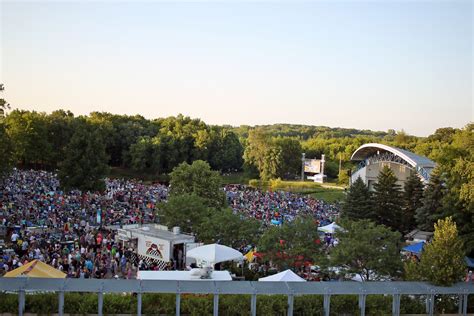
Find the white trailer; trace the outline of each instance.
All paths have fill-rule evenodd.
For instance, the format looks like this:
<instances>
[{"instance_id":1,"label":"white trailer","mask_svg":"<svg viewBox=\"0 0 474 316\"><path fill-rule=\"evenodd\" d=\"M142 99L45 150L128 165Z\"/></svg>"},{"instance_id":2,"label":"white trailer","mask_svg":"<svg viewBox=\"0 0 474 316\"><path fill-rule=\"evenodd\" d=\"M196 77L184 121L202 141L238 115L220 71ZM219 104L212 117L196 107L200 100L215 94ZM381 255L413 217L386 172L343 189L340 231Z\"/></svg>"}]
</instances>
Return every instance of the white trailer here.
<instances>
[{"instance_id":1,"label":"white trailer","mask_svg":"<svg viewBox=\"0 0 474 316\"><path fill-rule=\"evenodd\" d=\"M156 262L160 269L164 269L168 263L172 260L177 263L178 268L185 268L186 252L189 248L188 244L194 245L195 240L194 236L180 233L179 227L174 227L173 231L169 231L167 227L162 225L150 224L148 225L126 227L118 230L118 239L131 244L138 258L143 260L148 263Z\"/></svg>"}]
</instances>

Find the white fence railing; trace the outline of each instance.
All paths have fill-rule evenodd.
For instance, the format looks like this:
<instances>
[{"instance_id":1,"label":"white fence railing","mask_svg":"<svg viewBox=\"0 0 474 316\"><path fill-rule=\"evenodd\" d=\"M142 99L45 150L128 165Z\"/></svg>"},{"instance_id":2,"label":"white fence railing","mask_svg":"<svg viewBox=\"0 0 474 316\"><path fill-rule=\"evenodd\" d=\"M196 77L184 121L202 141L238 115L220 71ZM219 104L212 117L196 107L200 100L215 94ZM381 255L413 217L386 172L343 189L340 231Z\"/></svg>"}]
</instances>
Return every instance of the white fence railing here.
<instances>
[{"instance_id":1,"label":"white fence railing","mask_svg":"<svg viewBox=\"0 0 474 316\"><path fill-rule=\"evenodd\" d=\"M171 293L176 295L176 315L180 315L180 308L181 294L187 293L204 294L212 294L214 298L213 303L214 315L218 315L219 305L219 295L230 294L246 294L251 296L251 315L256 315L256 309L257 295L286 295L288 299L287 315L293 315L294 297L298 295L323 295L324 315L329 316L331 295L358 295L360 315L365 315L365 304L367 295L383 294L392 296L392 315L400 315L400 295L421 295L426 296L426 312L430 315L434 314L435 295L459 295L459 314L467 315L468 295L474 294L474 283L459 283L450 287L440 287L421 282L281 282L222 281L203 280L199 281L118 280L80 279L52 279L30 278L0 278L0 291L13 292L18 293L19 303L19 315L23 315L25 304L25 292L36 291L58 292L58 314L63 316L64 306L64 292L92 292L98 294L98 315L103 315L103 293L137 293L137 315L142 315L142 293Z\"/></svg>"}]
</instances>

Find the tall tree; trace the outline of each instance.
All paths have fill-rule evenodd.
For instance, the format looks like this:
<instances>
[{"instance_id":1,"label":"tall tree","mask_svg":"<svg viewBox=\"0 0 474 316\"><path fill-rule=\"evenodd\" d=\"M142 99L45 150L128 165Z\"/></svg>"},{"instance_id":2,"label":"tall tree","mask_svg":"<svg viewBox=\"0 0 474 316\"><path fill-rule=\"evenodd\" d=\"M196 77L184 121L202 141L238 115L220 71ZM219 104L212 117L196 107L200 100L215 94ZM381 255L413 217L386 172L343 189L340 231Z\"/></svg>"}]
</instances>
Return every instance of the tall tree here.
<instances>
[{"instance_id":1,"label":"tall tree","mask_svg":"<svg viewBox=\"0 0 474 316\"><path fill-rule=\"evenodd\" d=\"M50 141L50 135L48 135L48 121L45 113L40 113L33 111L13 110L5 119L7 130L14 147L14 157L17 163L31 167L43 167L46 165L50 165L50 159L52 151L52 147Z\"/></svg>"},{"instance_id":2,"label":"tall tree","mask_svg":"<svg viewBox=\"0 0 474 316\"><path fill-rule=\"evenodd\" d=\"M62 186L67 189L79 189L83 191L101 191L105 189L104 177L108 174L109 168L107 164L108 157L105 151L105 146L102 133L97 127L80 119L75 126L75 132L66 148L64 160L60 164L59 176Z\"/></svg>"},{"instance_id":3,"label":"tall tree","mask_svg":"<svg viewBox=\"0 0 474 316\"><path fill-rule=\"evenodd\" d=\"M434 223L439 219L443 217L444 210L443 203L446 193L446 188L442 180L439 169L434 169L431 174L429 182L424 192L422 200L422 206L416 210L416 214L415 215L418 228L422 230L429 231L433 231L434 227Z\"/></svg>"},{"instance_id":4,"label":"tall tree","mask_svg":"<svg viewBox=\"0 0 474 316\"><path fill-rule=\"evenodd\" d=\"M342 205L342 210L341 215L342 217L354 220L361 219L375 219L373 199L372 193L370 192L368 188L359 176L356 181L353 183L349 189L343 204Z\"/></svg>"},{"instance_id":5,"label":"tall tree","mask_svg":"<svg viewBox=\"0 0 474 316\"><path fill-rule=\"evenodd\" d=\"M244 153L244 159L247 164L255 166L258 169L261 179L266 180L277 178L281 157L281 149L275 146L269 134L260 129L254 129L249 132L247 143Z\"/></svg>"},{"instance_id":6,"label":"tall tree","mask_svg":"<svg viewBox=\"0 0 474 316\"><path fill-rule=\"evenodd\" d=\"M336 231L336 236L339 240L339 244L330 251L330 263L334 266L340 266L344 272L359 274L363 280L368 281L383 278L396 276L401 267L401 262L399 244L401 236L399 232L394 232L388 228L382 225L377 225L373 222L369 220L352 221L344 219L341 223L343 230Z\"/></svg>"},{"instance_id":7,"label":"tall tree","mask_svg":"<svg viewBox=\"0 0 474 316\"><path fill-rule=\"evenodd\" d=\"M400 231L401 227L402 205L402 192L400 187L397 183L397 178L388 166L384 166L380 172L377 181L374 185L374 197L376 222Z\"/></svg>"},{"instance_id":8,"label":"tall tree","mask_svg":"<svg viewBox=\"0 0 474 316\"><path fill-rule=\"evenodd\" d=\"M295 176L298 175L301 169L301 160L302 148L299 140L297 139L287 137L283 138L279 137L274 140L275 145L280 148L281 156L281 161L279 165L278 172L278 176L282 178L287 178L294 179Z\"/></svg>"},{"instance_id":9,"label":"tall tree","mask_svg":"<svg viewBox=\"0 0 474 316\"><path fill-rule=\"evenodd\" d=\"M2 180L3 176L9 171L11 167L13 162L12 157L12 153L13 151L11 139L7 133L6 128L4 121L4 110L9 108L9 105L5 99L0 98L0 180ZM3 84L0 84L0 92L4 92L4 88Z\"/></svg>"},{"instance_id":10,"label":"tall tree","mask_svg":"<svg viewBox=\"0 0 474 316\"><path fill-rule=\"evenodd\" d=\"M6 131L5 126L0 117L0 182L7 172L8 173L11 168L13 163L12 158L12 144L10 139Z\"/></svg>"},{"instance_id":11,"label":"tall tree","mask_svg":"<svg viewBox=\"0 0 474 316\"><path fill-rule=\"evenodd\" d=\"M170 227L179 226L184 232L191 233L195 233L204 219L209 216L210 211L206 205L206 200L194 194L184 193L179 195L170 196L167 202L164 202L158 205L157 210L158 208L157 214L160 220L160 222Z\"/></svg>"},{"instance_id":12,"label":"tall tree","mask_svg":"<svg viewBox=\"0 0 474 316\"><path fill-rule=\"evenodd\" d=\"M206 204L209 206L219 208L225 206L226 202L225 194L221 189L221 181L219 173L215 171L212 171L208 163L204 161L198 160L189 165L189 164L185 162L174 168L170 175L170 196L185 194L183 193L192 193L206 200Z\"/></svg>"},{"instance_id":13,"label":"tall tree","mask_svg":"<svg viewBox=\"0 0 474 316\"><path fill-rule=\"evenodd\" d=\"M456 224L450 216L445 219L439 220L435 225L434 236L432 242L426 245L421 255L420 262L418 263L409 260L405 265L406 278L410 280L427 281L431 282L436 285L449 286L459 281L461 281L465 273L464 250L462 240L459 238Z\"/></svg>"},{"instance_id":14,"label":"tall tree","mask_svg":"<svg viewBox=\"0 0 474 316\"><path fill-rule=\"evenodd\" d=\"M402 231L407 232L416 227L416 223L415 218L416 210L422 207L422 202L424 186L420 178L416 172L412 171L410 175L404 185L404 203L402 221Z\"/></svg>"}]
</instances>

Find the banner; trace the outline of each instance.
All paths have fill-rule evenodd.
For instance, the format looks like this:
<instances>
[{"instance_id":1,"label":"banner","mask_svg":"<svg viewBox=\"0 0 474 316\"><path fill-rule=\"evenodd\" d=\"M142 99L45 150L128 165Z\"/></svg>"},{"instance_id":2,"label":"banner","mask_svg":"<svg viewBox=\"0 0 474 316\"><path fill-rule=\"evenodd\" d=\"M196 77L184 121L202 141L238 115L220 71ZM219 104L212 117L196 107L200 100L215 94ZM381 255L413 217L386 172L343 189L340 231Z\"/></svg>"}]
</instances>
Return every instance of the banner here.
<instances>
[{"instance_id":1,"label":"banner","mask_svg":"<svg viewBox=\"0 0 474 316\"><path fill-rule=\"evenodd\" d=\"M144 235L138 237L138 254L146 256L156 260L163 260L167 262L170 260L170 242L166 240L161 239Z\"/></svg>"},{"instance_id":2,"label":"banner","mask_svg":"<svg viewBox=\"0 0 474 316\"><path fill-rule=\"evenodd\" d=\"M305 159L304 164L304 172L311 173L320 173L321 171L321 160L317 159Z\"/></svg>"}]
</instances>

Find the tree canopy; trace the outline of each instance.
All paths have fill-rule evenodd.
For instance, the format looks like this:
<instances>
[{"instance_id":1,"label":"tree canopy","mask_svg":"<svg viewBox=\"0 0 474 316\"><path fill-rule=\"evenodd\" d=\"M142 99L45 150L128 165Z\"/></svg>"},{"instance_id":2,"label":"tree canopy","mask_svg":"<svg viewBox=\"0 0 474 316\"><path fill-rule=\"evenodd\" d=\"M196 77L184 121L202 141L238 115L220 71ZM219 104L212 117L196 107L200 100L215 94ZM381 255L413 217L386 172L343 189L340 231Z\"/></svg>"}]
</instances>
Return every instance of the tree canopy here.
<instances>
[{"instance_id":1,"label":"tree canopy","mask_svg":"<svg viewBox=\"0 0 474 316\"><path fill-rule=\"evenodd\" d=\"M185 162L174 168L170 175L170 196L181 195L187 193L191 193L205 200L207 205L219 208L226 205L226 200L224 192L221 189L221 180L218 172L212 170L207 162L200 160L196 160L191 165Z\"/></svg>"},{"instance_id":2,"label":"tree canopy","mask_svg":"<svg viewBox=\"0 0 474 316\"><path fill-rule=\"evenodd\" d=\"M456 224L450 216L445 219L441 219L435 224L435 228L433 240L424 247L419 263L412 261L408 261L405 265L406 278L410 280L429 281L436 285L449 286L459 281L461 281L465 274L464 250L462 240L459 238Z\"/></svg>"},{"instance_id":3,"label":"tree canopy","mask_svg":"<svg viewBox=\"0 0 474 316\"><path fill-rule=\"evenodd\" d=\"M399 245L401 237L400 233L391 230L385 226L376 224L369 220L362 220L356 221L344 220L340 223L343 230L336 231L336 236L339 240L339 244L330 251L330 263L334 266L340 267L345 273L359 274L365 281L383 279L397 276L401 270L401 262Z\"/></svg>"}]
</instances>

